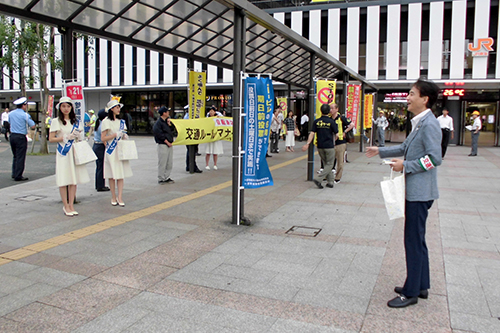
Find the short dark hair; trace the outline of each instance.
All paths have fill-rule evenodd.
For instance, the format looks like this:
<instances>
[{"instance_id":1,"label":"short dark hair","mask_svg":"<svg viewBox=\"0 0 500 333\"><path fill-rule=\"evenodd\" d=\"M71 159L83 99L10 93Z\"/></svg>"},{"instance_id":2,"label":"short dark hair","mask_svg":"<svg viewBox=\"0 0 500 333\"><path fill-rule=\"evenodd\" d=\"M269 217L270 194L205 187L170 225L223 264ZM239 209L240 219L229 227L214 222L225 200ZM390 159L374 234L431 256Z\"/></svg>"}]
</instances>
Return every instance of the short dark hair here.
<instances>
[{"instance_id":1,"label":"short dark hair","mask_svg":"<svg viewBox=\"0 0 500 333\"><path fill-rule=\"evenodd\" d=\"M320 109L322 114L325 115L329 113L330 111L330 105L326 104L322 104L324 105L321 105Z\"/></svg>"},{"instance_id":2,"label":"short dark hair","mask_svg":"<svg viewBox=\"0 0 500 333\"><path fill-rule=\"evenodd\" d=\"M430 108L434 105L437 100L440 88L433 82L420 79L418 79L413 85L412 87L414 87L418 89L420 94L420 97L428 97L428 102L427 102L425 107Z\"/></svg>"}]
</instances>

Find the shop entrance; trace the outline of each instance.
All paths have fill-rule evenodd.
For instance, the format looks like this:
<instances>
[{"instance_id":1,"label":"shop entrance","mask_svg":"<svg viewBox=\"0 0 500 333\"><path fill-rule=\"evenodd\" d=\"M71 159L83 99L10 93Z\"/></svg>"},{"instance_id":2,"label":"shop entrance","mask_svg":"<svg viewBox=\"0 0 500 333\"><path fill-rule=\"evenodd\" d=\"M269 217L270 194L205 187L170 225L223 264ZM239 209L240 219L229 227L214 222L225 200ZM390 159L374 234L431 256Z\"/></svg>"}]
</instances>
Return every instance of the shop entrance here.
<instances>
[{"instance_id":1,"label":"shop entrance","mask_svg":"<svg viewBox=\"0 0 500 333\"><path fill-rule=\"evenodd\" d=\"M480 118L482 123L482 127L479 138L478 146L489 147L498 145L498 139L497 135L498 131L498 102L494 102L482 101L478 102L472 101L464 101L463 108L463 119L462 119L464 126L462 126L462 144L466 146L471 146L471 136L469 131L465 129L465 125L472 125L472 112L476 110L480 112Z\"/></svg>"}]
</instances>

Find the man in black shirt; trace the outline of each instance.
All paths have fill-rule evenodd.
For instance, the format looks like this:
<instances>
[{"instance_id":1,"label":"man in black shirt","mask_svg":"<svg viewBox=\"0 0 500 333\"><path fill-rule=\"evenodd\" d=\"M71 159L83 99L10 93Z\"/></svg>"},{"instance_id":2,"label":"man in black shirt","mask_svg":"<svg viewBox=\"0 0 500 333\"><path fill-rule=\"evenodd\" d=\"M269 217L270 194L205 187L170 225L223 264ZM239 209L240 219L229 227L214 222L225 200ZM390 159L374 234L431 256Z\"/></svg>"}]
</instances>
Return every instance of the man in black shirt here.
<instances>
[{"instance_id":1,"label":"man in black shirt","mask_svg":"<svg viewBox=\"0 0 500 333\"><path fill-rule=\"evenodd\" d=\"M170 177L173 165L173 149L172 144L174 140L172 131L170 127L169 111L171 111L162 105L158 112L160 116L153 127L154 137L157 144L158 162L158 183L164 185L162 184L175 183Z\"/></svg>"},{"instance_id":2,"label":"man in black shirt","mask_svg":"<svg viewBox=\"0 0 500 333\"><path fill-rule=\"evenodd\" d=\"M313 181L317 187L321 189L323 188L322 181L326 176L327 182L327 187L332 188L334 187L334 181L332 172L335 155L334 140L338 131L337 125L334 120L328 117L330 110L330 105L325 104L320 107L322 115L319 119L316 119L313 123L312 131L310 133L306 145L302 146L302 151L306 151L317 133L317 143L318 153L324 165L323 171L315 176Z\"/></svg>"}]
</instances>

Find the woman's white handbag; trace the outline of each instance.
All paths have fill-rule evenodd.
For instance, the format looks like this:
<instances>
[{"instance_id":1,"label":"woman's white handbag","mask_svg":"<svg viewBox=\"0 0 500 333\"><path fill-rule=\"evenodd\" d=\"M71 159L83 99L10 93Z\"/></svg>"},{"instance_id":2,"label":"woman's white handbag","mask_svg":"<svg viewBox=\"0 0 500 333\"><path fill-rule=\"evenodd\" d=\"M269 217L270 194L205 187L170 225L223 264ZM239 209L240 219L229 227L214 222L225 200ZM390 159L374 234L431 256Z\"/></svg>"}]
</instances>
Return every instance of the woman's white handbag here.
<instances>
[{"instance_id":1,"label":"woman's white handbag","mask_svg":"<svg viewBox=\"0 0 500 333\"><path fill-rule=\"evenodd\" d=\"M117 147L119 160L129 160L138 159L138 155L135 142L134 140L120 140Z\"/></svg>"},{"instance_id":2,"label":"woman's white handbag","mask_svg":"<svg viewBox=\"0 0 500 333\"><path fill-rule=\"evenodd\" d=\"M391 167L391 175L389 179L386 179L381 182L381 186L382 192L384 199L387 212L390 220L392 220L400 218L405 217L405 179L404 172L399 176L394 177L394 173Z\"/></svg>"},{"instance_id":3,"label":"woman's white handbag","mask_svg":"<svg viewBox=\"0 0 500 333\"><path fill-rule=\"evenodd\" d=\"M78 141L80 142L75 142L72 144L75 164L78 165L86 164L94 161L97 160L97 156L95 154L92 149L86 141Z\"/></svg>"}]
</instances>

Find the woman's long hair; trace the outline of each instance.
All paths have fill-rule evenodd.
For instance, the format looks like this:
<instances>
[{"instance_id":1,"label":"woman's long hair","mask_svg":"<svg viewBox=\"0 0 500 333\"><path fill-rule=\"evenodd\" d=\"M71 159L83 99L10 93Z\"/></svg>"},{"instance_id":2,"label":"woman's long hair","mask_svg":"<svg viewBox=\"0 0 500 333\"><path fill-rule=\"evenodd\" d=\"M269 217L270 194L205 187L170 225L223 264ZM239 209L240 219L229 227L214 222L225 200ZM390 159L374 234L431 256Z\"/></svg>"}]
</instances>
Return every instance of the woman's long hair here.
<instances>
[{"instance_id":1,"label":"woman's long hair","mask_svg":"<svg viewBox=\"0 0 500 333\"><path fill-rule=\"evenodd\" d=\"M71 106L71 110L69 114L70 122L73 126L76 122L76 115L74 111L73 105L69 103L66 104L68 104ZM58 119L64 124L62 125L66 125L66 120L64 119L64 115L61 111L59 106L58 113Z\"/></svg>"}]
</instances>

